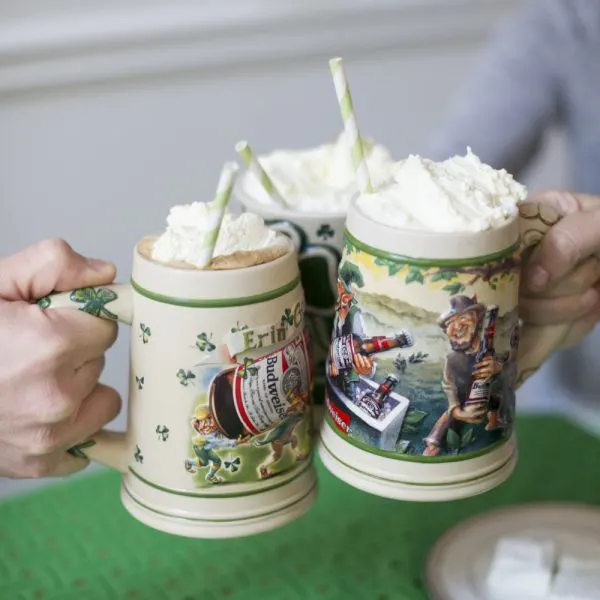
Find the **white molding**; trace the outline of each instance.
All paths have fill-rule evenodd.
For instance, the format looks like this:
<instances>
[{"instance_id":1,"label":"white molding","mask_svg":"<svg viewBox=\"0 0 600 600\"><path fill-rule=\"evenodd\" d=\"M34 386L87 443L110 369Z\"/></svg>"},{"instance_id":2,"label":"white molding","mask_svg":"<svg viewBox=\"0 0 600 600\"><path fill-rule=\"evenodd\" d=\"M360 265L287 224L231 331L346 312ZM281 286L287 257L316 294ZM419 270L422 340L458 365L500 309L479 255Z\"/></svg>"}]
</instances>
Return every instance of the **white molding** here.
<instances>
[{"instance_id":1,"label":"white molding","mask_svg":"<svg viewBox=\"0 0 600 600\"><path fill-rule=\"evenodd\" d=\"M349 55L387 49L407 50L423 45L450 43L479 38L487 33L509 9L518 4L518 0L209 0L159 2L127 0L116 2L102 1L73 10L73 3L64 0L64 13L56 8L5 16L0 23L0 98L40 89L89 84L188 71L243 69L246 65L339 55Z\"/></svg>"}]
</instances>

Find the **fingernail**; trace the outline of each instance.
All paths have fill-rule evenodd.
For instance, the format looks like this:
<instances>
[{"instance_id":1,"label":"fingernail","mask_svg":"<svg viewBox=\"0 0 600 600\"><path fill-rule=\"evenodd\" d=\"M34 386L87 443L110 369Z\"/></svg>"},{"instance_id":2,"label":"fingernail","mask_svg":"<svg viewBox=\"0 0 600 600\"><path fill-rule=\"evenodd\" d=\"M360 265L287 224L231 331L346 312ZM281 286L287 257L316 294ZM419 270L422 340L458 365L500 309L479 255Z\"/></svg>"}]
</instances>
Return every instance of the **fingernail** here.
<instances>
[{"instance_id":1,"label":"fingernail","mask_svg":"<svg viewBox=\"0 0 600 600\"><path fill-rule=\"evenodd\" d=\"M590 289L584 293L581 298L581 303L582 307L586 308L590 308L599 302L600 296L597 290L593 289Z\"/></svg>"},{"instance_id":2,"label":"fingernail","mask_svg":"<svg viewBox=\"0 0 600 600\"><path fill-rule=\"evenodd\" d=\"M87 261L88 265L94 270L99 271L105 271L110 268L115 269L114 264L109 262L98 259L94 259L88 258Z\"/></svg>"},{"instance_id":3,"label":"fingernail","mask_svg":"<svg viewBox=\"0 0 600 600\"><path fill-rule=\"evenodd\" d=\"M537 289L541 289L548 283L549 279L549 274L542 266L536 266L531 269L529 277L529 283L531 288Z\"/></svg>"}]
</instances>

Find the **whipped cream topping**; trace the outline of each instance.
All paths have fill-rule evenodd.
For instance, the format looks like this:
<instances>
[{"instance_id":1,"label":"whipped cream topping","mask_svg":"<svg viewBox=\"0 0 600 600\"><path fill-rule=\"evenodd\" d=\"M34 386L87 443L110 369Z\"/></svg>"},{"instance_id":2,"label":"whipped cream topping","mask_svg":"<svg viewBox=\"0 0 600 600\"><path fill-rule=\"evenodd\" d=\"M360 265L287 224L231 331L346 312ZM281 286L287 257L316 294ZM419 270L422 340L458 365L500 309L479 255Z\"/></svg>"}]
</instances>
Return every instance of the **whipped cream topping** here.
<instances>
[{"instance_id":1,"label":"whipped cream topping","mask_svg":"<svg viewBox=\"0 0 600 600\"><path fill-rule=\"evenodd\" d=\"M275 230L267 226L262 218L254 213L245 212L236 217L229 214L225 215L215 249L215 256L227 256L240 251L254 251L286 245L286 238Z\"/></svg>"},{"instance_id":2,"label":"whipped cream topping","mask_svg":"<svg viewBox=\"0 0 600 600\"><path fill-rule=\"evenodd\" d=\"M307 212L319 212L346 213L351 200L359 191L355 169L352 162L350 150L346 142L345 132L334 142L311 149L297 150L280 150L258 157L259 161L289 205L291 210ZM388 150L370 140L363 140L364 149L371 179L374 184L387 180L393 163ZM251 172L247 172L241 179L239 187L241 193L259 202L273 205L273 202L265 192L260 183Z\"/></svg>"},{"instance_id":3,"label":"whipped cream topping","mask_svg":"<svg viewBox=\"0 0 600 600\"><path fill-rule=\"evenodd\" d=\"M165 263L174 262L182 262L199 267L205 267L211 260L211 240L218 221L218 210L208 203L196 202L188 205L181 205L172 207L167 218L167 229L154 243L152 254L154 260ZM279 233L265 225L264 220L256 214L246 212L236 217L228 213L225 213L214 251L214 256L227 256L240 251L256 251L285 244L285 240Z\"/></svg>"},{"instance_id":4,"label":"whipped cream topping","mask_svg":"<svg viewBox=\"0 0 600 600\"><path fill-rule=\"evenodd\" d=\"M357 200L357 206L361 212L373 220L397 228L438 232L459 232L482 231L502 226L517 216L519 203L525 200L528 190L504 170L497 170L484 163L468 148L465 156L454 156L443 162L437 162L414 155L393 165L387 181L376 186L375 193L362 195Z\"/></svg>"}]
</instances>

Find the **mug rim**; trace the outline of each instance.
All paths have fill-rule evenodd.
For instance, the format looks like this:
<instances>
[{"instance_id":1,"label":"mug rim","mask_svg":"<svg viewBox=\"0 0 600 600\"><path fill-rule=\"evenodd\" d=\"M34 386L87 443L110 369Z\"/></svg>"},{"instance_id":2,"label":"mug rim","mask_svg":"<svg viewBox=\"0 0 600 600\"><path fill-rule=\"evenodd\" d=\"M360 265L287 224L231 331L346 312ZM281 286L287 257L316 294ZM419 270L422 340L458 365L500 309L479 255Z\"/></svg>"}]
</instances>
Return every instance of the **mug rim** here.
<instances>
[{"instance_id":1,"label":"mug rim","mask_svg":"<svg viewBox=\"0 0 600 600\"><path fill-rule=\"evenodd\" d=\"M514 227L515 222L519 220L519 215L518 210L514 216L499 227L492 227L484 230L472 231L445 232L394 227L388 224L377 221L365 213L358 207L357 202L361 195L359 194L352 199L349 208L348 215L351 209L362 218L369 221L372 225L383 228L396 234L433 238L442 240L453 239L459 236L462 238L474 238L494 232L499 232Z\"/></svg>"},{"instance_id":2,"label":"mug rim","mask_svg":"<svg viewBox=\"0 0 600 600\"><path fill-rule=\"evenodd\" d=\"M348 239L348 234L363 244L386 254L424 262L441 261L448 263L457 261L486 259L517 247L520 241L520 218L518 213L501 226L480 231L452 232L441 232L394 227L386 223L382 223L365 214L357 205L358 195L351 203L345 226L345 238Z\"/></svg>"},{"instance_id":3,"label":"mug rim","mask_svg":"<svg viewBox=\"0 0 600 600\"><path fill-rule=\"evenodd\" d=\"M296 252L293 242L285 235L279 234L286 246L286 252L275 259L265 263L232 269L205 269L193 266L187 267L172 266L150 258L142 254L139 247L142 241L150 239L157 239L160 234L150 234L141 238L135 245L136 258L140 260L154 268L164 269L170 272L174 271L182 274L186 273L205 274L209 273L213 276L220 276L213 274L244 272L252 271L255 273L261 270L265 270L272 267L285 260L292 254Z\"/></svg>"},{"instance_id":4,"label":"mug rim","mask_svg":"<svg viewBox=\"0 0 600 600\"><path fill-rule=\"evenodd\" d=\"M133 263L130 283L137 292L151 299L167 304L198 308L219 308L239 306L266 301L287 293L301 283L296 250L291 240L283 235L286 251L281 256L268 262L243 268L216 270L174 267L152 260L139 251L140 239L133 251Z\"/></svg>"},{"instance_id":5,"label":"mug rim","mask_svg":"<svg viewBox=\"0 0 600 600\"><path fill-rule=\"evenodd\" d=\"M242 205L246 208L264 218L279 218L292 220L297 219L316 219L320 220L327 219L345 219L349 210L337 211L305 211L283 207L275 204L268 204L257 200L245 191L242 184L248 172L240 178L234 189L234 193Z\"/></svg>"}]
</instances>

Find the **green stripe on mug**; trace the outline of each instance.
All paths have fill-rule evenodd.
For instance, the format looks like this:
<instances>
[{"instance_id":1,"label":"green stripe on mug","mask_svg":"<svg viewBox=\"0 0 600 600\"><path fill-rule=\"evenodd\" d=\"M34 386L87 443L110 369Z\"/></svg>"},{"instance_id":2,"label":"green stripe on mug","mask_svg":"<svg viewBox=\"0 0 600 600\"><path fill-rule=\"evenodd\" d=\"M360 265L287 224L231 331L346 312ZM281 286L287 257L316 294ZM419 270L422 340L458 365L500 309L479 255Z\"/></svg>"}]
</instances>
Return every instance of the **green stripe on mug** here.
<instances>
[{"instance_id":1,"label":"green stripe on mug","mask_svg":"<svg viewBox=\"0 0 600 600\"><path fill-rule=\"evenodd\" d=\"M131 279L131 284L134 290L139 294L151 300L165 304L184 307L195 308L226 308L251 305L264 302L278 298L294 290L300 283L300 277L298 276L287 284L268 292L245 297L217 299L194 299L173 297L148 290L139 285L135 280Z\"/></svg>"},{"instance_id":2,"label":"green stripe on mug","mask_svg":"<svg viewBox=\"0 0 600 600\"><path fill-rule=\"evenodd\" d=\"M355 237L345 228L344 235L344 241L346 250L350 252L354 249L360 250L372 255L392 261L409 265L428 267L447 267L445 266L459 267L481 265L500 260L517 252L519 248L519 243L514 244L498 252L480 256L464 259L448 259L444 258L434 259L424 259L397 254L384 251L369 245L359 240Z\"/></svg>"}]
</instances>

